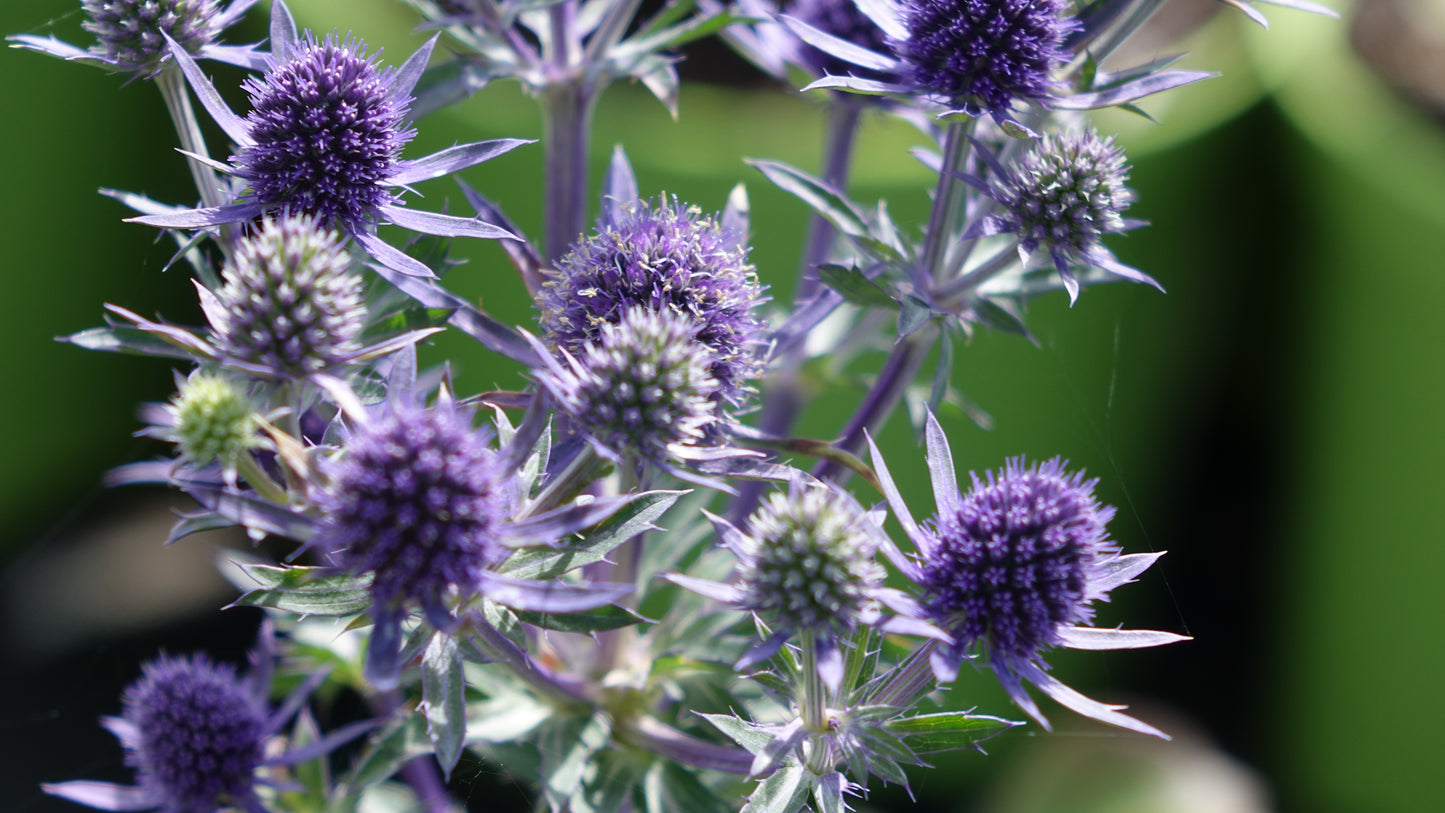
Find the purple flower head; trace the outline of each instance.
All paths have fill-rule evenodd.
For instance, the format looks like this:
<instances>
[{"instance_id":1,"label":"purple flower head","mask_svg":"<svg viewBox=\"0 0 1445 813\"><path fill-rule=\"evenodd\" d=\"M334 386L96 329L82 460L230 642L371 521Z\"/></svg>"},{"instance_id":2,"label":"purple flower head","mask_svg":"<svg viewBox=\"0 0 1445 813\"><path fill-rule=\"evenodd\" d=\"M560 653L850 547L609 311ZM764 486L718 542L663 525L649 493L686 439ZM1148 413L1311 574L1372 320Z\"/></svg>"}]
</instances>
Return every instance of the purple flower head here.
<instances>
[{"instance_id":1,"label":"purple flower head","mask_svg":"<svg viewBox=\"0 0 1445 813\"><path fill-rule=\"evenodd\" d=\"M936 420L928 415L928 458L938 512L922 525L915 524L875 446L869 444L883 491L919 553L914 562L891 550L890 557L922 588L928 616L955 641L934 651L933 668L940 682L952 681L962 661L978 654L991 667L1012 699L1044 727L1049 725L1022 685L1029 681L1060 703L1086 716L1139 732L1164 737L1157 729L1119 712L1125 707L1103 704L1079 694L1048 674L1042 655L1049 648L1116 649L1155 646L1185 639L1167 632L1092 628L1093 604L1149 567L1161 554L1121 555L1105 528L1115 509L1100 505L1092 493L1096 482L1066 471L1060 459L1027 467L1022 458L1011 459L1002 471L976 477L968 494L959 493L946 438Z\"/></svg>"},{"instance_id":2,"label":"purple flower head","mask_svg":"<svg viewBox=\"0 0 1445 813\"><path fill-rule=\"evenodd\" d=\"M985 111L997 117L1006 116L1016 100L1043 100L1049 95L1052 86L1051 75L1069 56L1062 46L1065 36L1077 28L1077 21L1063 16L1068 4L1060 0L903 0L901 20L909 36L895 43L895 50L908 69L915 87L975 115Z\"/></svg>"},{"instance_id":3,"label":"purple flower head","mask_svg":"<svg viewBox=\"0 0 1445 813\"><path fill-rule=\"evenodd\" d=\"M585 345L598 341L605 324L620 322L624 313L635 306L676 314L694 324L696 339L709 352L708 371L717 384L717 398L726 406L742 405L750 392L748 382L762 369L759 350L764 323L752 313L763 292L747 256L748 250L741 237L695 207L665 198L656 202L636 200L615 204L616 213L600 222L595 232L574 245L540 293L541 325L555 345L580 358Z\"/></svg>"},{"instance_id":4,"label":"purple flower head","mask_svg":"<svg viewBox=\"0 0 1445 813\"><path fill-rule=\"evenodd\" d=\"M430 57L435 36L397 69L381 69L359 41L330 35L318 40L310 30L300 35L284 2L275 0L272 7L271 48L264 77L244 80L254 109L244 119L235 114L185 51L172 43L171 51L203 105L240 150L231 159L229 171L246 182L246 189L229 205L133 218L137 222L168 228L205 229L276 213L307 214L348 234L381 264L380 272L426 277L435 276L428 267L378 238L373 231L386 222L434 235L516 239L509 231L478 220L406 209L399 193L411 185L480 163L529 142L509 138L459 145L420 159L404 160L399 154L415 133L407 124L412 92Z\"/></svg>"},{"instance_id":5,"label":"purple flower head","mask_svg":"<svg viewBox=\"0 0 1445 813\"><path fill-rule=\"evenodd\" d=\"M717 418L712 396L718 386L707 370L712 356L697 339L697 326L681 315L634 306L623 313L618 323L602 323L597 339L581 346L576 357L570 355L538 372L540 380L567 413L576 420L603 454L613 460L631 459L663 464L675 458L692 458Z\"/></svg>"},{"instance_id":6,"label":"purple flower head","mask_svg":"<svg viewBox=\"0 0 1445 813\"><path fill-rule=\"evenodd\" d=\"M214 343L221 355L249 363L281 377L300 377L330 369L360 353L359 339L366 322L362 279L351 271L351 260L336 232L319 228L314 218L303 215L264 220L252 234L240 240L223 271L224 285L216 294L220 307L213 310Z\"/></svg>"},{"instance_id":7,"label":"purple flower head","mask_svg":"<svg viewBox=\"0 0 1445 813\"><path fill-rule=\"evenodd\" d=\"M284 210L313 215L325 224L336 223L354 227L369 223L382 207L397 203L400 195L385 182L395 173L402 148L416 133L405 124L410 97L393 94L396 71L377 68L375 55L365 55L362 43L329 35L319 42L309 30L290 52L289 58L274 65L262 78L248 77L243 84L253 107L246 119L251 139L236 158L239 176L250 183L252 199L266 211Z\"/></svg>"},{"instance_id":8,"label":"purple flower head","mask_svg":"<svg viewBox=\"0 0 1445 813\"><path fill-rule=\"evenodd\" d=\"M316 758L375 726L371 721L350 725L306 746L283 753L268 753L267 745L325 676L325 671L308 676L283 705L273 711L267 703L273 654L270 624L264 624L257 649L251 654L252 670L243 678L232 665L215 663L202 654L178 657L163 655L143 666L142 675L123 692L123 716L102 718L102 724L119 739L126 752L126 763L136 771L137 786L122 786L104 782L78 781L41 785L47 793L99 809L113 811L163 810L167 813L207 813L224 808L266 813L255 786L267 780L256 775L263 766L293 765Z\"/></svg>"},{"instance_id":9,"label":"purple flower head","mask_svg":"<svg viewBox=\"0 0 1445 813\"><path fill-rule=\"evenodd\" d=\"M399 621L402 606L416 603L435 610L454 589L469 598L478 591L483 571L506 555L499 541L501 527L510 509L502 466L490 445L491 433L473 428L468 414L448 405L429 409L398 401L356 432L332 472L332 486L318 502L324 519L312 542L328 553L340 568L358 574L372 574L371 591L378 616Z\"/></svg>"},{"instance_id":10,"label":"purple flower head","mask_svg":"<svg viewBox=\"0 0 1445 813\"><path fill-rule=\"evenodd\" d=\"M97 42L87 51L53 39L24 35L9 37L17 46L76 61L85 62L137 78L155 77L171 58L167 38L192 57L213 59L255 69L264 66L264 54L255 52L252 46L227 46L215 44L221 33L239 20L257 0L235 0L223 11L218 0L82 0L83 29L96 36Z\"/></svg>"},{"instance_id":11,"label":"purple flower head","mask_svg":"<svg viewBox=\"0 0 1445 813\"><path fill-rule=\"evenodd\" d=\"M1005 233L1015 234L1022 256L1045 250L1074 302L1080 287L1071 267L1077 265L1096 267L1116 276L1162 289L1149 275L1118 262L1100 240L1103 234L1124 232L1142 226L1143 222L1121 216L1134 197L1127 185L1129 168L1122 151L1110 137L1102 137L1091 127L1076 132L1048 133L1039 138L1012 169L1003 166L985 147L976 143L977 153L993 171L993 184L968 175L963 178L1002 205L1003 212L984 216L969 226L963 237L970 238Z\"/></svg>"}]
</instances>

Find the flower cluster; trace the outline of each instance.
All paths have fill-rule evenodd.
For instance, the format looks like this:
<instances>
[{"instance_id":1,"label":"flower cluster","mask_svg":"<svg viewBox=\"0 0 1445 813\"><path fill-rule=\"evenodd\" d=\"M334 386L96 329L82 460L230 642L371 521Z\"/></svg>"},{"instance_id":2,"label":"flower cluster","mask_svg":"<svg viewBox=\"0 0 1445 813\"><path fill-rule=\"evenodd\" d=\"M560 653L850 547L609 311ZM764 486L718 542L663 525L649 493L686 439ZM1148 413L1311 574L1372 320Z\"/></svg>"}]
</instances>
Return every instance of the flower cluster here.
<instances>
[{"instance_id":1,"label":"flower cluster","mask_svg":"<svg viewBox=\"0 0 1445 813\"><path fill-rule=\"evenodd\" d=\"M1080 111L1125 105L1205 77L1158 62L1114 72L1102 66L1153 5L1025 0L750 0L673 3L640 20L637 2L406 0L437 34L394 67L352 36L300 28L284 0L272 0L267 51L218 43L255 0L83 0L90 50L25 34L14 45L156 81L197 187L194 208L108 191L176 241L208 325L184 327L107 304L107 324L66 338L78 347L161 356L177 364L175 400L143 409L144 434L176 444L166 456L113 471L110 483L167 483L195 500L167 540L233 525L264 546L235 555L227 574L254 582L233 603L265 609L268 619L248 673L199 655L152 660L104 725L120 739L136 785L73 781L42 786L50 794L104 810L445 809L446 779L467 753L508 761L550 811L738 809L767 813L841 811L876 778L900 785L936 751L969 749L1022 723L975 712L956 675L967 662L995 678L1024 717L1050 726L1029 688L1090 719L1154 737L1164 732L1064 684L1045 662L1051 650L1148 648L1186 639L1170 632L1092 626L1112 591L1146 572L1161 553L1125 553L1093 480L1060 460L1013 459L960 485L936 407L960 400L949 375L957 340L985 327L1027 335L1027 300L1114 279L1158 284L1115 258L1103 240L1143 224L1127 218L1129 166L1114 140L1080 124ZM753 262L747 190L739 183L715 214L666 194L646 193L619 145L594 197L587 165L599 94L613 79L634 77L677 113L676 46L719 31L777 79L811 75L829 126L820 177L773 160L750 160L764 178L813 209L791 302L771 303ZM535 246L486 193L460 185L475 218L411 208L415 185L475 166L530 142L503 137L407 159L416 119L504 78L516 78L543 108L544 242ZM885 205L854 202L848 180L864 112L906 120L931 142L914 153L934 177L927 220L898 223ZM498 240L532 306L517 328L441 282L470 239ZM921 427L936 510L919 523L871 438L905 402ZM453 362L417 345L442 331L468 338L514 365L488 392L463 391ZM375 718L324 732L300 705L319 686L366 700ZM825 399L857 408L827 437L799 437L794 418ZM247 110L235 112L197 61L240 64ZM280 625L296 689L272 709L272 623ZM356 763L336 776L322 759L339 743L375 730ZM234 146L223 161L211 157L196 110L204 110ZM886 502L865 508L850 477L882 493ZM744 807L737 777L755 783ZM936 360L931 388L917 379Z\"/></svg>"}]
</instances>

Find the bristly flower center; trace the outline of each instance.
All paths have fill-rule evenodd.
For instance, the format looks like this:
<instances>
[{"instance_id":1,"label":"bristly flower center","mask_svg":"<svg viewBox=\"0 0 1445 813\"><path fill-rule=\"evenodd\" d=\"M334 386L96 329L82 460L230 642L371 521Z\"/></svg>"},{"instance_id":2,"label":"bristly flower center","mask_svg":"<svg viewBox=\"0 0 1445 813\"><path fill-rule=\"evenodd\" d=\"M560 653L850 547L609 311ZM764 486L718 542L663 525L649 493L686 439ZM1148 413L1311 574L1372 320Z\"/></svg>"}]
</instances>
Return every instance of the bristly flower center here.
<instances>
[{"instance_id":1,"label":"bristly flower center","mask_svg":"<svg viewBox=\"0 0 1445 813\"><path fill-rule=\"evenodd\" d=\"M1069 258L1085 255L1098 241L1101 234L1120 231L1125 227L1121 213L1134 198L1127 185L1128 169L1123 153L1110 138L1101 137L1090 129L1077 134L1046 134L1025 155L1015 173L1008 217L1011 221L1008 230L1017 233L1021 244L1030 251L1041 246Z\"/></svg>"},{"instance_id":2,"label":"bristly flower center","mask_svg":"<svg viewBox=\"0 0 1445 813\"><path fill-rule=\"evenodd\" d=\"M155 70L167 52L167 46L163 35L167 35L189 53L194 54L213 41L219 32L214 20L217 15L217 0L83 0L82 6L86 17L82 27L96 36L106 55L120 64Z\"/></svg>"},{"instance_id":3,"label":"bristly flower center","mask_svg":"<svg viewBox=\"0 0 1445 813\"><path fill-rule=\"evenodd\" d=\"M124 717L140 735L128 760L140 773L142 783L160 792L168 810L212 810L232 802L248 799L253 793L253 774L262 757L266 710L247 691L230 666L214 664L202 656L179 658L162 658L148 665L142 677L126 690Z\"/></svg>"},{"instance_id":4,"label":"bristly flower center","mask_svg":"<svg viewBox=\"0 0 1445 813\"><path fill-rule=\"evenodd\" d=\"M996 114L1007 113L1015 100L1039 100L1049 95L1052 72L1067 59L1061 42L1078 24L1062 16L1067 5L1059 0L909 0L903 17L910 38L896 44L897 55L911 67L914 82L921 90L969 110L981 109Z\"/></svg>"},{"instance_id":5,"label":"bristly flower center","mask_svg":"<svg viewBox=\"0 0 1445 813\"><path fill-rule=\"evenodd\" d=\"M1115 550L1108 541L1104 527L1114 509L1099 506L1092 495L1092 482L1084 483L1080 474L1066 476L1058 459L1025 470L1022 459L1014 459L996 476L992 473L964 496L959 510L935 516L928 530L934 541L932 554L923 562L925 603L934 617L966 649L985 643L989 651L1009 660L1027 660L1058 642L1057 627L1088 620L1092 614L1087 587L1092 568L1100 556Z\"/></svg>"},{"instance_id":6,"label":"bristly flower center","mask_svg":"<svg viewBox=\"0 0 1445 813\"><path fill-rule=\"evenodd\" d=\"M402 148L415 133L404 127L409 99L395 99L390 93L390 72L377 70L373 58L364 56L361 45L351 40L339 43L333 35L318 44L309 33L286 62L276 65L261 79L249 78L244 85L254 106L247 118L253 143L238 156L242 176L250 182L254 198L268 209L315 215L323 224L356 227L370 222L378 208L394 201L396 196L384 183L394 172Z\"/></svg>"}]
</instances>

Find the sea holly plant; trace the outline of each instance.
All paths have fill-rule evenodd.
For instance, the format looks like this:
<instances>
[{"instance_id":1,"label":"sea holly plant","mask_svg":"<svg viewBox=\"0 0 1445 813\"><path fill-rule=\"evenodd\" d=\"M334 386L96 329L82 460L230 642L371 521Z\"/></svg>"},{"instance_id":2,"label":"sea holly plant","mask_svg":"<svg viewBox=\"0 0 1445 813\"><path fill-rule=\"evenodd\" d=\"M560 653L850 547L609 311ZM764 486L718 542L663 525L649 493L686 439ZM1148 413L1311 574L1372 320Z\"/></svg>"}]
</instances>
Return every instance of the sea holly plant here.
<instances>
[{"instance_id":1,"label":"sea holly plant","mask_svg":"<svg viewBox=\"0 0 1445 813\"><path fill-rule=\"evenodd\" d=\"M1061 460L984 462L963 490L938 409L967 403L952 384L951 361L980 329L1029 335L1024 305L1044 295L1084 303L1083 288L1106 282L1160 283L1117 259L1111 246L1134 228L1128 157L1084 112L1112 106L1142 114L1149 97L1208 77L1172 68L1172 57L1119 68L1111 57L1161 0L919 0L668 2L644 19L635 0L406 0L430 40L391 68L335 18L316 30L299 27L285 2L85 2L79 5L96 45L84 49L31 33L10 38L15 47L103 67L162 89L196 193L180 205L106 191L175 241L176 263L191 269L203 325L188 325L106 304L106 324L65 337L80 348L167 358L176 368L172 400L142 408L140 433L164 444L158 457L110 472L111 485L165 484L195 499L165 542L222 527L240 527L257 547L228 555L221 568L239 588L233 604L265 611L261 644L245 676L201 653L153 660L102 723L120 738L134 786L46 776L45 792L102 810L455 810L450 780L462 760L481 760L531 789L533 808L572 812L654 810L840 813L884 783L907 787L940 751L972 751L1027 724L1049 731L1051 718L1032 693L1131 736L1168 738L1156 725L1074 688L1045 661L1052 649L1143 649L1188 640L1172 632L1105 626L1095 613L1116 588L1147 575L1160 553L1134 553L1090 479ZM740 182L717 210L641 184L618 144L598 191L587 185L592 123L609 82L638 79L677 114L679 47L713 34L829 109L820 175L761 156L749 165L812 210L793 287L755 266L747 192ZM544 124L543 241L534 244L486 190L458 182L470 216L410 207L412 188L526 146L522 137L464 143L418 159L403 157L417 118L473 95L510 78L539 100ZM884 202L861 204L848 189L855 137L864 114L905 119L929 142L914 154L933 174L928 218L899 223ZM516 326L446 287L455 242L494 240L518 273L489 275L489 286L520 285L535 306ZM427 345L453 331L516 365L511 389L460 392L450 362ZM793 436L793 420L812 398L853 399L845 369L862 370L882 351L855 410L827 439ZM878 449L871 437L903 405L926 439L923 451ZM932 478L935 512L925 521L893 476L911 453ZM368 710L325 731L302 705L347 690ZM248 110L234 111L201 66L208 58L242 66ZM978 709L957 678L967 665L1001 685L1013 709ZM266 43L226 45L222 34L246 13L269 12ZM194 101L230 140L224 159L208 151ZM931 381L917 379L928 357L939 361Z\"/></svg>"}]
</instances>

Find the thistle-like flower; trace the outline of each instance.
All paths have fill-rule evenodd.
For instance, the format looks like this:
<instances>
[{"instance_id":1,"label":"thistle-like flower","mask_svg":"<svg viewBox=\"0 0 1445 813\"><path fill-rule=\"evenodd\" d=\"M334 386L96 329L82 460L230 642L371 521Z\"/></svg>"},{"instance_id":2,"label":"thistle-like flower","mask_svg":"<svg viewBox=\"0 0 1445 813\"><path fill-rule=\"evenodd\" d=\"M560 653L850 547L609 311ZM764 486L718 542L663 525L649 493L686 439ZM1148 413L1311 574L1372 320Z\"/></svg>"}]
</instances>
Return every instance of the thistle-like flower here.
<instances>
[{"instance_id":1,"label":"thistle-like flower","mask_svg":"<svg viewBox=\"0 0 1445 813\"><path fill-rule=\"evenodd\" d=\"M698 324L670 311L655 311L635 305L623 312L618 323L603 322L595 340L578 346L576 357L564 350L560 362L539 346L545 367L538 371L538 380L583 429L598 452L612 461L650 462L669 469L672 460L715 459L721 451L704 445L717 418L713 395L719 384L708 372L713 356L697 338Z\"/></svg>"},{"instance_id":2,"label":"thistle-like flower","mask_svg":"<svg viewBox=\"0 0 1445 813\"><path fill-rule=\"evenodd\" d=\"M254 46L226 46L216 42L222 32L238 21L257 0L234 0L222 11L218 0L82 0L83 28L96 36L97 42L88 50L69 45L52 36L16 35L8 38L15 46L53 55L67 60L90 64L137 78L155 77L172 57L166 42L168 38L191 57L211 59L258 70L265 66L265 54L254 50Z\"/></svg>"},{"instance_id":3,"label":"thistle-like flower","mask_svg":"<svg viewBox=\"0 0 1445 813\"><path fill-rule=\"evenodd\" d=\"M481 221L413 210L404 207L399 191L415 183L439 177L487 160L528 142L512 138L459 145L417 160L402 160L401 151L416 133L407 124L411 94L431 54L435 37L410 57L400 69L380 69L358 41L328 36L318 40L311 31L300 37L285 3L275 0L272 11L272 50L265 76L244 81L254 109L244 119L233 113L192 59L176 44L170 50L206 109L239 148L228 169L248 185L236 201L225 206L138 217L134 221L167 228L202 229L251 220L270 212L307 213L351 236L387 269L414 276L433 277L430 268L376 237L376 225L388 222L428 234L485 238L516 238L509 231Z\"/></svg>"},{"instance_id":4,"label":"thistle-like flower","mask_svg":"<svg viewBox=\"0 0 1445 813\"><path fill-rule=\"evenodd\" d=\"M866 512L849 493L831 484L792 485L785 494L774 494L750 517L746 534L723 518L708 514L723 545L740 560L735 584L724 584L681 574L669 574L666 578L694 592L756 614L773 631L769 637L746 653L736 666L744 670L773 656L790 638L801 635L812 642L818 673L831 691L838 691L844 677L839 641L844 635L866 625L884 631L951 640L947 634L923 621L924 611L911 598L884 584L885 571L875 558L883 539L882 512ZM884 618L885 607L894 614Z\"/></svg>"},{"instance_id":5,"label":"thistle-like flower","mask_svg":"<svg viewBox=\"0 0 1445 813\"><path fill-rule=\"evenodd\" d=\"M760 372L763 323L752 311L763 295L754 268L748 264L744 236L694 207L666 198L656 202L635 200L612 202L612 211L604 214L594 233L575 244L540 293L541 326L555 345L580 359L584 346L598 340L606 324L619 322L627 311L637 306L678 315L694 324L696 340L709 352L708 372L717 383L717 399L726 407L743 405L749 393L748 382Z\"/></svg>"},{"instance_id":6,"label":"thistle-like flower","mask_svg":"<svg viewBox=\"0 0 1445 813\"><path fill-rule=\"evenodd\" d=\"M902 19L909 35L894 44L899 57L908 67L911 80L916 89L975 116L985 111L996 116L1007 115L1016 101L1044 101L1051 92L1051 75L1066 59L1063 40L1078 24L1064 15L1068 5L1060 0L904 0Z\"/></svg>"},{"instance_id":7,"label":"thistle-like flower","mask_svg":"<svg viewBox=\"0 0 1445 813\"><path fill-rule=\"evenodd\" d=\"M228 477L233 477L239 457L264 444L258 433L258 425L251 400L229 379L212 373L198 372L179 384L177 396L164 408L165 418L155 429L145 432L177 443L183 460L201 468L219 460Z\"/></svg>"},{"instance_id":8,"label":"thistle-like flower","mask_svg":"<svg viewBox=\"0 0 1445 813\"><path fill-rule=\"evenodd\" d=\"M1045 134L1034 143L1012 171L1005 167L980 144L976 151L993 171L995 182L990 184L973 176L960 176L1001 204L1004 211L985 216L972 223L964 235L965 239L1004 233L1016 234L1020 253L1025 258L1037 251L1046 251L1070 295L1071 303L1077 299L1080 285L1071 268L1077 264L1098 268L1125 279L1163 288L1147 274L1120 263L1101 241L1102 234L1124 232L1145 224L1121 215L1134 197L1127 185L1129 167L1122 151L1110 137L1101 137L1092 127L1075 132Z\"/></svg>"},{"instance_id":9,"label":"thistle-like flower","mask_svg":"<svg viewBox=\"0 0 1445 813\"><path fill-rule=\"evenodd\" d=\"M418 605L435 628L448 633L458 627L458 612L479 594L515 608L564 613L606 605L631 590L630 585L592 584L574 589L506 577L490 571L516 547L546 545L608 517L632 497L599 499L517 519L513 515L523 506L519 487L503 456L490 448L491 432L471 427L470 414L448 403L427 408L400 398L387 403L358 428L331 469L331 486L316 500L322 518L308 543L325 553L340 570L370 577L374 629L365 664L368 679L381 688L395 687L399 676L402 621Z\"/></svg>"},{"instance_id":10,"label":"thistle-like flower","mask_svg":"<svg viewBox=\"0 0 1445 813\"><path fill-rule=\"evenodd\" d=\"M1049 725L1023 686L1026 680L1063 705L1087 717L1162 738L1164 733L1120 712L1125 707L1095 702L1049 675L1042 653L1056 646L1094 650L1150 647L1188 639L1168 632L1092 628L1093 604L1149 567L1162 553L1124 555L1108 536L1105 526L1115 512L1099 504L1093 494L1094 481L1066 471L1058 459L1030 467L1020 459L1011 460L1002 472L974 479L968 495L959 494L946 437L930 414L927 429L929 465L938 512L923 525L915 524L875 446L869 440L874 464L889 503L918 550L917 562L890 550L890 556L924 591L923 605L931 619L955 638L953 644L935 649L931 663L940 682L953 681L961 662L975 653L985 659L1013 701L1047 729Z\"/></svg>"},{"instance_id":11,"label":"thistle-like flower","mask_svg":"<svg viewBox=\"0 0 1445 813\"><path fill-rule=\"evenodd\" d=\"M267 813L257 792L257 784L271 784L270 778L257 775L259 768L308 762L375 726L371 721L347 726L312 744L283 753L268 753L267 745L325 674L317 674L304 681L290 700L273 712L268 705L272 652L270 624L266 624L251 659L253 669L242 678L230 664L216 664L202 654L178 657L163 655L143 667L142 676L124 691L122 717L102 717L102 725L118 738L126 752L126 763L137 771L136 787L88 780L41 785L47 793L105 811L163 810L167 813L208 813L222 808Z\"/></svg>"},{"instance_id":12,"label":"thistle-like flower","mask_svg":"<svg viewBox=\"0 0 1445 813\"><path fill-rule=\"evenodd\" d=\"M216 295L218 308L207 308L218 353L285 377L302 377L340 365L360 353L359 340L366 320L361 277L351 271L351 260L336 232L318 227L314 218L303 215L264 220L255 232L239 241L223 272L225 283Z\"/></svg>"}]
</instances>

